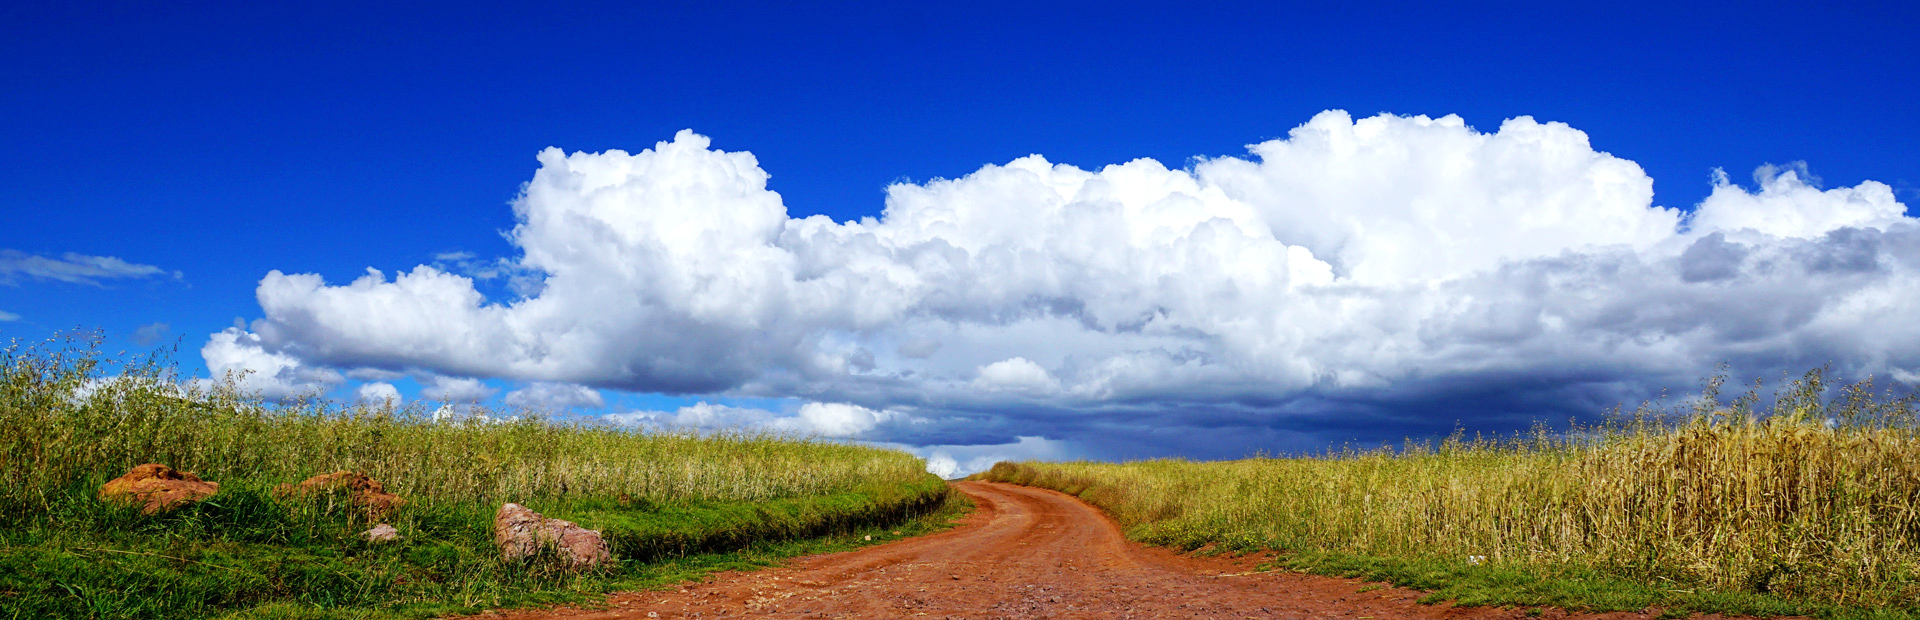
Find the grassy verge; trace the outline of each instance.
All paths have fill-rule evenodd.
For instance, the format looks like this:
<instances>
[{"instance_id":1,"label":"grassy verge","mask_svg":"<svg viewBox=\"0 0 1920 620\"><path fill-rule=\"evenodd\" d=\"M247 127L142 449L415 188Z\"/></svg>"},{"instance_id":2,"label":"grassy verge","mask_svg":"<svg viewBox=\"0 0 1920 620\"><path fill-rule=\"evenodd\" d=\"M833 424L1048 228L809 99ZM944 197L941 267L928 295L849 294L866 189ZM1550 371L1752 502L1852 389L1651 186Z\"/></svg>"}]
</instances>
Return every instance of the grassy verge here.
<instances>
[{"instance_id":1,"label":"grassy verge","mask_svg":"<svg viewBox=\"0 0 1920 620\"><path fill-rule=\"evenodd\" d=\"M798 538L770 532L763 538L702 546L637 560L626 558L610 569L580 573L499 562L481 522L464 514L417 514L402 543L373 545L345 533L360 526L324 518L308 519L269 507L265 496L247 492L153 518L132 511L101 515L96 527L10 533L0 551L0 618L82 618L415 619L501 608L567 604L592 606L606 592L648 588L693 580L717 571L755 569L792 556L849 549L942 529L967 508L962 494L928 493L894 491L895 499L917 505L914 512L880 515L865 521L845 520ZM633 521L657 518L684 539L725 540L721 534L744 523L725 516L702 522L680 522L677 517L751 514L751 504L710 504L609 512L594 506L586 512ZM831 515L846 498L830 498L818 504L787 503L797 511ZM277 518L247 517L248 503L255 510L280 513ZM616 547L620 545L620 521L612 521Z\"/></svg>"},{"instance_id":2,"label":"grassy verge","mask_svg":"<svg viewBox=\"0 0 1920 620\"><path fill-rule=\"evenodd\" d=\"M0 618L418 618L507 606L592 602L602 592L674 582L716 570L761 565L787 555L833 549L939 526L958 500L911 455L857 445L755 434L641 433L599 425L555 423L529 411L466 410L452 418L429 408L350 405L315 398L274 404L236 392L232 383L182 384L160 359L122 365L110 363L82 342L0 349ZM543 562L503 563L491 542L493 513L508 500L604 532L619 560L608 568L574 573ZM204 501L153 516L96 499L98 485L143 462L161 462L221 484L219 492ZM286 499L272 493L273 486L336 470L367 472L408 502L381 520L399 529L402 541L371 544L359 534L375 524L336 495Z\"/></svg>"},{"instance_id":3,"label":"grassy verge","mask_svg":"<svg viewBox=\"0 0 1920 620\"><path fill-rule=\"evenodd\" d=\"M1191 550L1210 543L1222 549L1282 551L1279 566L1318 573L1362 577L1433 591L1433 599L1475 604L1605 610L1663 609L1673 613L1800 614L1824 617L1920 617L1920 432L1915 431L1913 398L1873 392L1870 382L1835 388L1815 371L1783 387L1765 412L1758 391L1721 403L1718 380L1682 409L1637 411L1603 427L1502 439L1465 439L1368 451L1349 450L1316 458L1255 459L1202 463L1171 459L1128 463L1002 463L980 478L1052 488L1079 496L1115 515L1135 540Z\"/></svg>"}]
</instances>

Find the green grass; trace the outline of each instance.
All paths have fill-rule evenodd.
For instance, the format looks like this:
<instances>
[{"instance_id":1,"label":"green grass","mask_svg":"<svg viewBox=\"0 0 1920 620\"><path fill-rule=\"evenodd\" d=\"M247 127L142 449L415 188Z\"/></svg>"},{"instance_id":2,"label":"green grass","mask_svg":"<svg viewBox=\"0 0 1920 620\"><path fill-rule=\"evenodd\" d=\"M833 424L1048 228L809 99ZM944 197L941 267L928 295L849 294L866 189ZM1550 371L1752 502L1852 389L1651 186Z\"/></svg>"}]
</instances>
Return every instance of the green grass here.
<instances>
[{"instance_id":1,"label":"green grass","mask_svg":"<svg viewBox=\"0 0 1920 620\"><path fill-rule=\"evenodd\" d=\"M682 556L703 551L744 548L758 541L802 539L855 530L870 525L884 525L898 520L900 515L922 514L932 511L949 496L946 483L930 475L916 483L844 493L756 502L691 502L674 505L647 506L604 500L579 502L552 515L601 529L618 557L641 561Z\"/></svg>"},{"instance_id":2,"label":"green grass","mask_svg":"<svg viewBox=\"0 0 1920 620\"><path fill-rule=\"evenodd\" d=\"M1661 411L1647 406L1604 427L1499 439L1450 438L1436 444L1411 443L1398 449L1348 450L1315 458L1265 458L1203 463L1173 459L1125 463L1002 463L981 478L1052 488L1079 496L1115 515L1135 540L1178 548L1275 549L1284 568L1375 579L1433 591L1433 598L1479 604L1607 610L1659 609L1761 615L1801 614L1825 617L1913 617L1920 614L1920 436L1915 430L1913 397L1874 392L1869 381L1833 390L1818 370L1786 385L1764 412L1757 389L1731 402L1720 402L1718 379L1687 407Z\"/></svg>"},{"instance_id":3,"label":"green grass","mask_svg":"<svg viewBox=\"0 0 1920 620\"><path fill-rule=\"evenodd\" d=\"M832 549L941 526L962 501L909 454L844 443L750 433L646 433L585 423L559 423L529 411L475 411L474 418L436 420L427 406L395 408L349 405L316 398L275 405L236 391L232 382L182 387L163 357L125 363L102 356L84 339L0 349L0 549L0 618L418 618L507 606L594 602L602 592L671 583L719 570L763 565L780 557ZM490 532L494 512L507 500L605 532L618 562L603 569L573 573L548 562L501 562ZM222 485L208 500L154 516L96 499L98 485L145 461L164 463ZM338 497L282 498L270 493L273 486L340 469L367 472L408 503L383 519L402 532L401 542L374 544L358 536L373 524Z\"/></svg>"},{"instance_id":4,"label":"green grass","mask_svg":"<svg viewBox=\"0 0 1920 620\"><path fill-rule=\"evenodd\" d=\"M94 511L95 527L8 534L0 558L0 618L423 618L495 608L571 604L592 606L604 592L650 588L693 580L717 571L757 569L791 556L843 550L943 529L967 509L963 495L948 494L914 512L860 523L849 520L799 539L777 535L729 544L713 544L640 560L625 557L612 569L580 573L499 562L487 534L470 515L448 514L402 530L409 538L398 544L368 544L345 532L361 526L274 509L267 495L236 493L223 505L210 502L155 517L132 511ZM613 516L609 530L619 547L622 526L653 522L650 532L674 531L683 539L715 540L717 534L746 523L730 516L753 510L750 504L712 505L609 512L587 507L586 513ZM793 512L827 514L850 499L841 496L812 505L802 501L787 502ZM925 500L926 493L899 493L895 499ZM688 514L705 520L676 520Z\"/></svg>"},{"instance_id":5,"label":"green grass","mask_svg":"<svg viewBox=\"0 0 1920 620\"><path fill-rule=\"evenodd\" d=\"M1913 618L1914 609L1840 605L1816 600L1799 600L1761 593L1720 591L1675 583L1646 583L1578 564L1549 566L1497 563L1474 566L1449 558L1419 557L1387 557L1335 552L1287 552L1258 570L1280 569L1387 583L1428 592L1420 602L1515 608L1546 606L1593 612L1659 610L1664 617L1680 617L1698 613L1759 617L1790 616L1855 619Z\"/></svg>"}]
</instances>

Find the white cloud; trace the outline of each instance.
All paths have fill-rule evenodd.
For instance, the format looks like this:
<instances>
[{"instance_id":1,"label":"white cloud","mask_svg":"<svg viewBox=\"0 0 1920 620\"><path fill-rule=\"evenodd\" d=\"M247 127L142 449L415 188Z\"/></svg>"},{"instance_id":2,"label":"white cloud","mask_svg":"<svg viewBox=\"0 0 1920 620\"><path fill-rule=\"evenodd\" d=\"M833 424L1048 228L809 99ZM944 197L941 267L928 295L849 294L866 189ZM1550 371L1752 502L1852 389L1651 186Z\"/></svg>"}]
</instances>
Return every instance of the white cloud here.
<instances>
[{"instance_id":1,"label":"white cloud","mask_svg":"<svg viewBox=\"0 0 1920 620\"><path fill-rule=\"evenodd\" d=\"M467 377L435 376L427 376L423 381L424 385L420 393L423 399L450 403L476 403L490 398L498 391L486 385L479 379Z\"/></svg>"},{"instance_id":2,"label":"white cloud","mask_svg":"<svg viewBox=\"0 0 1920 620\"><path fill-rule=\"evenodd\" d=\"M887 411L878 411L855 405L840 403L808 403L801 407L791 426L796 430L806 431L834 437L847 437L856 436L871 430L883 422L899 417L898 413Z\"/></svg>"},{"instance_id":3,"label":"white cloud","mask_svg":"<svg viewBox=\"0 0 1920 620\"><path fill-rule=\"evenodd\" d=\"M363 384L357 388L356 393L357 398L360 402L372 404L390 403L396 406L402 404L404 400L397 387L389 383L381 382L370 382Z\"/></svg>"},{"instance_id":4,"label":"white cloud","mask_svg":"<svg viewBox=\"0 0 1920 620\"><path fill-rule=\"evenodd\" d=\"M8 322L20 320L20 315L5 311L0 311L0 322Z\"/></svg>"},{"instance_id":5,"label":"white cloud","mask_svg":"<svg viewBox=\"0 0 1920 620\"><path fill-rule=\"evenodd\" d=\"M1274 411L1299 398L1414 398L1422 391L1484 391L1535 383L1686 382L1726 360L1754 372L1835 361L1862 370L1920 367L1920 228L1882 183L1820 191L1799 168L1764 168L1753 191L1723 181L1692 214L1652 204L1652 181L1635 163L1593 150L1584 132L1520 117L1482 133L1455 117L1352 117L1329 111L1240 157L1207 158L1182 171L1143 159L1090 171L1029 156L960 177L890 186L882 216L847 222L792 217L751 154L713 150L707 138L685 131L640 153L539 153L540 167L515 204L517 261L505 268L535 280L521 298L489 301L466 276L425 265L390 277L375 270L347 285L329 285L317 275L269 272L256 291L265 316L241 343L267 359L324 367L416 368L438 373L643 391L793 398L855 406L786 416L713 406L631 415L658 420L775 422L863 436L897 431L886 412L911 410L931 428L960 417L1009 439L1029 424L1113 425L1080 412L1231 406Z\"/></svg>"},{"instance_id":6,"label":"white cloud","mask_svg":"<svg viewBox=\"0 0 1920 620\"><path fill-rule=\"evenodd\" d=\"M598 408L606 406L603 397L597 390L581 385L536 382L521 389L510 392L505 396L504 401L508 406L542 409Z\"/></svg>"},{"instance_id":7,"label":"white cloud","mask_svg":"<svg viewBox=\"0 0 1920 620\"><path fill-rule=\"evenodd\" d=\"M1747 230L1777 237L1814 237L1845 227L1884 229L1911 219L1904 216L1905 207L1895 199L1891 186L1869 180L1855 187L1820 191L1803 163L1787 167L1763 166L1753 175L1760 192L1752 193L1731 183L1723 172L1716 171L1714 190L1689 219L1694 228L1729 232Z\"/></svg>"},{"instance_id":8,"label":"white cloud","mask_svg":"<svg viewBox=\"0 0 1920 620\"><path fill-rule=\"evenodd\" d=\"M1058 382L1048 371L1037 364L1022 357L1015 357L980 367L975 384L990 390L1006 390L1042 393L1051 391L1058 387Z\"/></svg>"},{"instance_id":9,"label":"white cloud","mask_svg":"<svg viewBox=\"0 0 1920 620\"><path fill-rule=\"evenodd\" d=\"M614 423L682 429L716 430L721 429L742 430L768 427L772 420L779 419L779 415L767 410L712 404L703 401L692 405L680 407L675 411L634 411L606 414L603 418Z\"/></svg>"},{"instance_id":10,"label":"white cloud","mask_svg":"<svg viewBox=\"0 0 1920 620\"><path fill-rule=\"evenodd\" d=\"M215 380L233 379L241 390L275 401L302 394L323 391L341 383L343 379L338 372L328 368L311 366L290 354L266 351L261 345L259 336L237 327L231 327L212 335L200 351Z\"/></svg>"},{"instance_id":11,"label":"white cloud","mask_svg":"<svg viewBox=\"0 0 1920 620\"><path fill-rule=\"evenodd\" d=\"M917 447L903 445L899 447L925 459L928 471L943 478L953 479L986 470L996 463L1004 461L1014 462L1027 461L1057 461L1067 459L1069 450L1064 442L1029 436L1021 436L1013 443L982 445L941 445Z\"/></svg>"},{"instance_id":12,"label":"white cloud","mask_svg":"<svg viewBox=\"0 0 1920 620\"><path fill-rule=\"evenodd\" d=\"M158 276L169 276L176 280L183 277L179 271L169 272L155 266L128 262L117 257L88 255L69 252L56 259L7 249L0 251L0 284L16 284L20 276L101 287L101 281L113 279L137 279Z\"/></svg>"},{"instance_id":13,"label":"white cloud","mask_svg":"<svg viewBox=\"0 0 1920 620\"><path fill-rule=\"evenodd\" d=\"M850 404L809 402L801 406L795 415L784 415L762 409L734 407L700 402L671 412L657 411L642 411L607 414L602 418L616 423L664 428L709 430L763 430L808 436L857 437L887 422L909 420L910 416L894 411L878 411Z\"/></svg>"},{"instance_id":14,"label":"white cloud","mask_svg":"<svg viewBox=\"0 0 1920 620\"><path fill-rule=\"evenodd\" d=\"M443 404L434 410L430 417L435 421L468 426L479 426L510 423L519 420L519 416L502 416L498 417L487 415L486 410L475 404L469 403L450 403Z\"/></svg>"},{"instance_id":15,"label":"white cloud","mask_svg":"<svg viewBox=\"0 0 1920 620\"><path fill-rule=\"evenodd\" d=\"M69 403L81 404L103 393L116 399L129 392L148 391L184 398L192 397L196 388L203 389L207 387L205 380L189 380L184 383L176 382L177 377L169 373L157 377L134 375L112 375L88 378L73 385L67 397Z\"/></svg>"}]
</instances>

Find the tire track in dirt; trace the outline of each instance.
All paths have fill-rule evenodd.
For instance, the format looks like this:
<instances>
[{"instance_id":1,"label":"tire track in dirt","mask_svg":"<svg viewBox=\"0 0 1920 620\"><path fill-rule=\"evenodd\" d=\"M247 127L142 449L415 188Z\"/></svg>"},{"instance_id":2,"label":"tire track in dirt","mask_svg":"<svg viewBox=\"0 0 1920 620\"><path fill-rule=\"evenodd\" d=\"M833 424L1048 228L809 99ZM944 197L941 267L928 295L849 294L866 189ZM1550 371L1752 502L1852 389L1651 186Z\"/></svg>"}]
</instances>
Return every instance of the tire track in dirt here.
<instances>
[{"instance_id":1,"label":"tire track in dirt","mask_svg":"<svg viewBox=\"0 0 1920 620\"><path fill-rule=\"evenodd\" d=\"M614 594L605 610L559 609L488 614L484 617L517 620L585 620L768 617L801 618L965 618L969 619L1094 618L1254 618L1377 620L1404 618L1479 620L1528 618L1524 611L1417 604L1420 592L1343 579L1286 572L1248 573L1265 557L1195 558L1126 541L1117 525L1102 512L1070 496L1049 490L990 482L961 482L954 486L974 499L978 509L952 530L854 551L795 559L785 567L749 572L722 573L678 589ZM1636 612L1576 616L1620 620L1654 617ZM1546 618L1568 617L1564 611L1547 610Z\"/></svg>"}]
</instances>

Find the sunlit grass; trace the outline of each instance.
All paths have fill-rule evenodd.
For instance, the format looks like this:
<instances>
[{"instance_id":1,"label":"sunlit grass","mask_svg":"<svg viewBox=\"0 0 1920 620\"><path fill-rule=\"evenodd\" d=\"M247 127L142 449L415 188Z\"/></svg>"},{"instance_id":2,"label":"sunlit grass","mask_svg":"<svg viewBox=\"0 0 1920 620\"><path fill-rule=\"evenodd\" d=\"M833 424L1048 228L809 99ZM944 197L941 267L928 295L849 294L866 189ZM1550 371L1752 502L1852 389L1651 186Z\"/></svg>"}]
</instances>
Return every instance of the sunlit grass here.
<instances>
[{"instance_id":1,"label":"sunlit grass","mask_svg":"<svg viewBox=\"0 0 1920 620\"><path fill-rule=\"evenodd\" d=\"M910 454L847 443L752 432L654 432L554 419L534 411L473 408L456 417L436 419L437 405L375 406L312 398L276 405L239 392L234 381L183 383L165 356L124 362L98 353L95 339L79 338L32 345L15 342L0 351L0 616L178 618L237 613L247 617L411 617L548 601L576 601L606 589L647 585L704 566L734 562L712 552L774 554L813 547L774 543L859 532L925 515L948 502L947 487ZM490 532L494 510L508 501L605 531L620 562L608 569L583 573L499 561ZM406 537L398 544L370 544L358 536L372 524L330 495L307 499L275 496L272 487L340 469L369 474L408 502L386 518ZM144 462L160 462L222 485L206 502L157 515L101 502L93 492L100 484Z\"/></svg>"},{"instance_id":2,"label":"sunlit grass","mask_svg":"<svg viewBox=\"0 0 1920 620\"><path fill-rule=\"evenodd\" d=\"M5 384L0 384L0 451L12 465L0 480L0 510L45 509L45 492L82 479L104 482L143 462L160 462L207 479L292 480L340 469L366 472L403 497L437 500L517 501L568 496L620 495L658 500L701 499L759 500L848 490L878 480L916 479L923 473L921 461L907 454L844 443L806 440L762 433L635 432L617 427L555 423L532 411L475 410L459 419L433 420L436 405L416 403L400 408L347 404L316 397L275 407L236 392L232 383L181 386L172 382L171 369L156 362L135 363L112 380L99 376L107 359L84 347L26 347L16 342L0 352Z\"/></svg>"},{"instance_id":3,"label":"sunlit grass","mask_svg":"<svg viewBox=\"0 0 1920 620\"><path fill-rule=\"evenodd\" d=\"M1875 392L1870 381L1833 390L1817 370L1785 386L1763 412L1757 391L1723 403L1718 379L1688 407L1664 411L1644 406L1604 426L1499 439L1453 437L1434 443L1411 442L1397 449L1347 450L1317 458L1263 458L1224 462L1196 462L1174 459L1125 463L1002 463L982 477L1072 492L1111 512L1137 540L1189 549L1212 543L1234 548L1289 550L1302 557L1403 558L1468 574L1469 556L1484 556L1485 571L1579 572L1645 585L1650 594L1633 600L1685 606L1732 596L1857 608L1920 605L1920 436L1916 436L1913 398Z\"/></svg>"}]
</instances>

